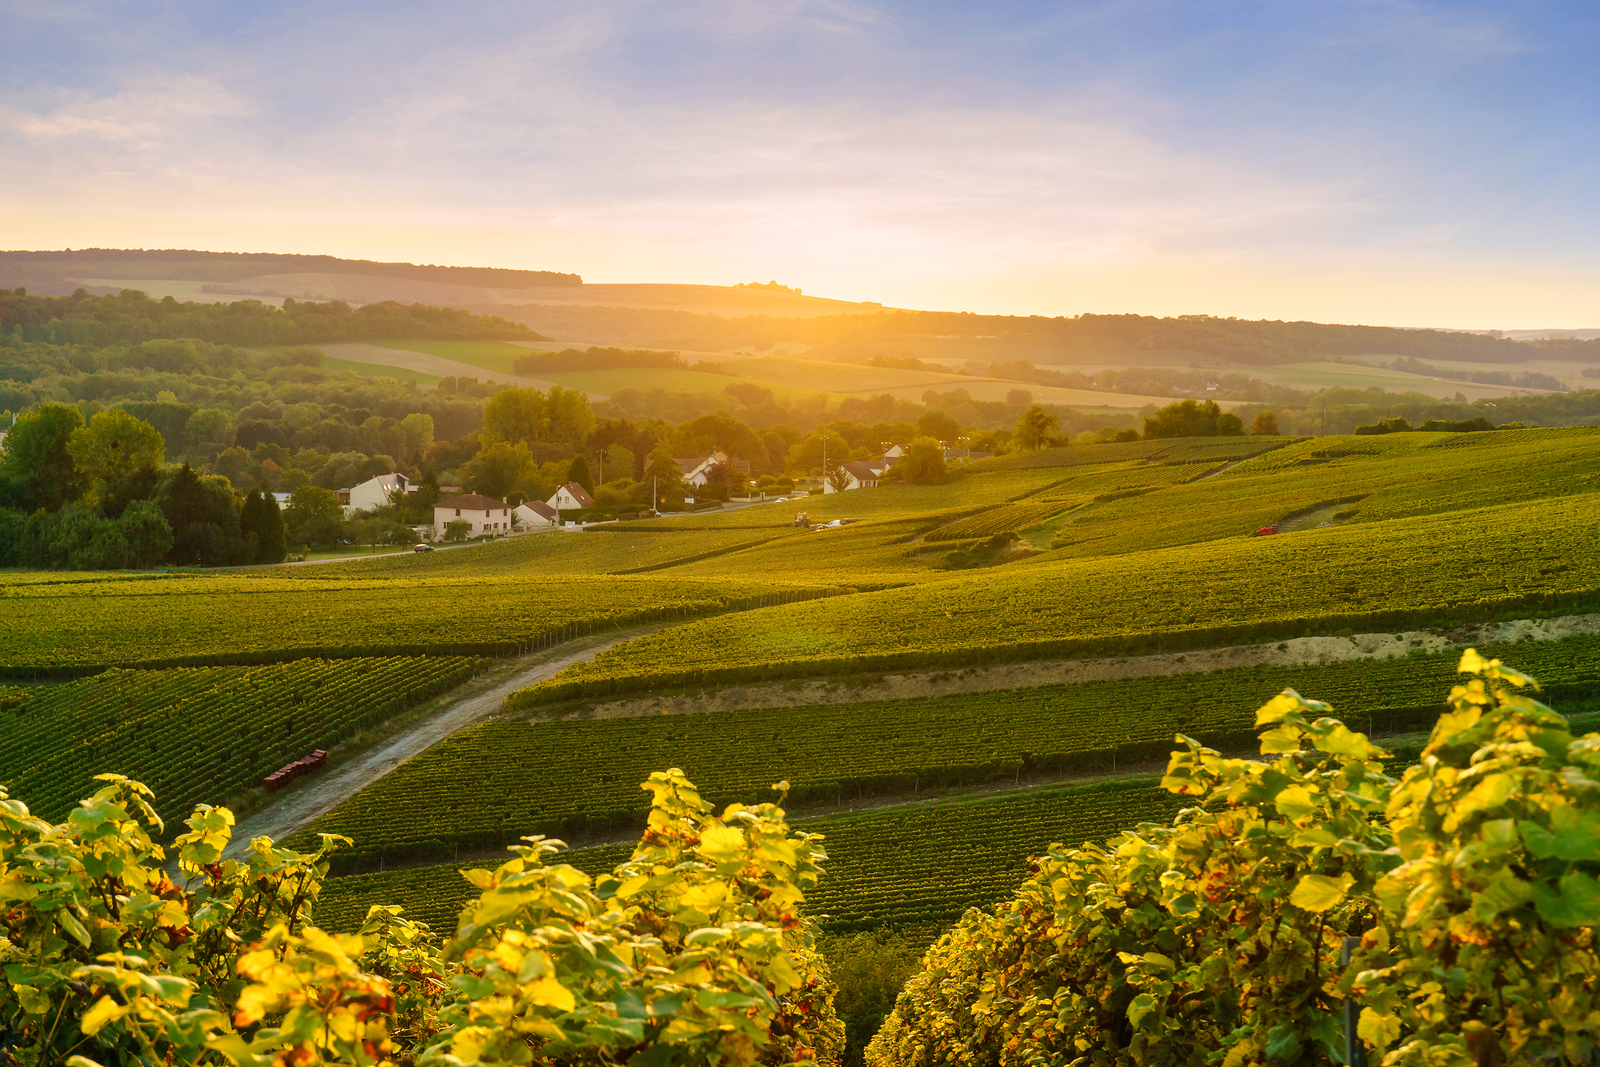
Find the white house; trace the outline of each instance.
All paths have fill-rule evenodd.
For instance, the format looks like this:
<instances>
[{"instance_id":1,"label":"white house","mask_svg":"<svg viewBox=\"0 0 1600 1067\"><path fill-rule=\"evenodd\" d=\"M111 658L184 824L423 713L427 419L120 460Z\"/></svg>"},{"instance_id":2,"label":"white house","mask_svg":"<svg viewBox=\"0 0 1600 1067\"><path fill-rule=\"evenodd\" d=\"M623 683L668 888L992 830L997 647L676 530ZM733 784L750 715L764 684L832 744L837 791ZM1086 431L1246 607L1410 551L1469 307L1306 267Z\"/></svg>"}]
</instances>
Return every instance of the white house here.
<instances>
[{"instance_id":1,"label":"white house","mask_svg":"<svg viewBox=\"0 0 1600 1067\"><path fill-rule=\"evenodd\" d=\"M517 528L537 529L554 525L557 519L557 511L542 501L533 500L519 505L511 511Z\"/></svg>"},{"instance_id":2,"label":"white house","mask_svg":"<svg viewBox=\"0 0 1600 1067\"><path fill-rule=\"evenodd\" d=\"M400 472L375 476L349 489L349 502L345 509L347 519L358 512L375 510L390 503L391 495L397 491L404 493L415 492L418 486L409 482L406 476Z\"/></svg>"},{"instance_id":3,"label":"white house","mask_svg":"<svg viewBox=\"0 0 1600 1067\"><path fill-rule=\"evenodd\" d=\"M841 464L839 468L846 474L848 481L843 490L876 487L884 465L880 463L858 462ZM837 492L830 479L825 478L823 488L825 494Z\"/></svg>"},{"instance_id":4,"label":"white house","mask_svg":"<svg viewBox=\"0 0 1600 1067\"><path fill-rule=\"evenodd\" d=\"M504 533L511 529L510 506L504 502L478 494L467 494L438 502L434 508L434 526L437 537L444 537L449 522L463 520L470 522L469 536L475 537L485 533Z\"/></svg>"},{"instance_id":5,"label":"white house","mask_svg":"<svg viewBox=\"0 0 1600 1067\"><path fill-rule=\"evenodd\" d=\"M884 455L884 461L887 466L892 466L896 462L903 458L907 447L897 444L888 449Z\"/></svg>"},{"instance_id":6,"label":"white house","mask_svg":"<svg viewBox=\"0 0 1600 1067\"><path fill-rule=\"evenodd\" d=\"M594 506L594 500L581 484L574 482L569 482L559 488L546 503L550 507L557 510L575 510Z\"/></svg>"},{"instance_id":7,"label":"white house","mask_svg":"<svg viewBox=\"0 0 1600 1067\"><path fill-rule=\"evenodd\" d=\"M726 466L745 474L749 474L750 466L748 461L740 459L732 459L722 452L716 452L706 457L676 458L675 462L683 473L683 480L686 485L693 487L701 487L707 484L721 467Z\"/></svg>"}]
</instances>

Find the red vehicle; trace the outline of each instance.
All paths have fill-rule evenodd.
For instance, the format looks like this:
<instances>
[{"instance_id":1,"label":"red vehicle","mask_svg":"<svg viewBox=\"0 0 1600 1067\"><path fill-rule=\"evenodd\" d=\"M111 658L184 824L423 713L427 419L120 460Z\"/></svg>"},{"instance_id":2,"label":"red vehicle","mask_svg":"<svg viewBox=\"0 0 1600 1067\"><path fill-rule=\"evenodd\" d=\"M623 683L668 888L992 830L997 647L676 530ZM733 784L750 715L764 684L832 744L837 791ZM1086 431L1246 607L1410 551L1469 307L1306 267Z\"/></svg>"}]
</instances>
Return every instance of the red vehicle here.
<instances>
[{"instance_id":1,"label":"red vehicle","mask_svg":"<svg viewBox=\"0 0 1600 1067\"><path fill-rule=\"evenodd\" d=\"M1274 535L1280 532L1277 523L1259 528L1255 532L1255 536L1259 536Z\"/></svg>"}]
</instances>

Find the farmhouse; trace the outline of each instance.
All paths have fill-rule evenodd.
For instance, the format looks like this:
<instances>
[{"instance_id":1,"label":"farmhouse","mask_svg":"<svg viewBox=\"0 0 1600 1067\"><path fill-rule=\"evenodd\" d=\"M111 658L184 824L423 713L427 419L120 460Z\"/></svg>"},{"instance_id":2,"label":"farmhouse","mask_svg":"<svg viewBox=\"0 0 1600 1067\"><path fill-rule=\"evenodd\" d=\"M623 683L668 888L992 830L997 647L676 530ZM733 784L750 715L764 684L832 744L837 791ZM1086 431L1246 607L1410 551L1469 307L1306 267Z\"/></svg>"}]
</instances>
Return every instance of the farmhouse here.
<instances>
[{"instance_id":1,"label":"farmhouse","mask_svg":"<svg viewBox=\"0 0 1600 1067\"><path fill-rule=\"evenodd\" d=\"M503 533L511 529L510 508L505 502L478 494L466 494L438 502L434 508L434 526L437 536L443 536L449 523L458 520L471 522L469 536L477 536L486 533Z\"/></svg>"},{"instance_id":2,"label":"farmhouse","mask_svg":"<svg viewBox=\"0 0 1600 1067\"><path fill-rule=\"evenodd\" d=\"M569 482L559 488L546 503L550 508L557 510L573 510L594 507L594 500L583 486L575 482Z\"/></svg>"},{"instance_id":3,"label":"farmhouse","mask_svg":"<svg viewBox=\"0 0 1600 1067\"><path fill-rule=\"evenodd\" d=\"M345 510L347 519L359 512L370 512L388 504L394 492L411 493L420 488L400 472L376 476L349 489L349 500Z\"/></svg>"},{"instance_id":4,"label":"farmhouse","mask_svg":"<svg viewBox=\"0 0 1600 1067\"><path fill-rule=\"evenodd\" d=\"M541 501L534 500L519 505L511 511L515 524L519 528L534 529L553 526L557 520L557 511L549 505Z\"/></svg>"},{"instance_id":5,"label":"farmhouse","mask_svg":"<svg viewBox=\"0 0 1600 1067\"><path fill-rule=\"evenodd\" d=\"M749 474L750 466L748 460L732 459L724 452L715 452L706 457L678 458L674 461L683 472L683 480L685 484L694 487L702 487L712 480L719 468L727 467L745 474Z\"/></svg>"},{"instance_id":6,"label":"farmhouse","mask_svg":"<svg viewBox=\"0 0 1600 1067\"><path fill-rule=\"evenodd\" d=\"M844 472L848 480L842 491L864 488L877 487L879 475L886 468L882 463L853 462L840 465L838 469ZM824 479L824 493L837 492L830 479Z\"/></svg>"}]
</instances>

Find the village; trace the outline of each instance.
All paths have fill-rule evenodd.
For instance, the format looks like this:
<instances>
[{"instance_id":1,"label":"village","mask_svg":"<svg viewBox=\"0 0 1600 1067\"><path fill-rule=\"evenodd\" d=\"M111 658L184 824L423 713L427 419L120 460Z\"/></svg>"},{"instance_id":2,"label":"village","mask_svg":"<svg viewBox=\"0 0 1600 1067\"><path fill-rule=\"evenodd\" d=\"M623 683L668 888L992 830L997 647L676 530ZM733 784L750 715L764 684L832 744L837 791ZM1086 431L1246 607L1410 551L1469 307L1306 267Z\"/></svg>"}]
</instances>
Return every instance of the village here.
<instances>
[{"instance_id":1,"label":"village","mask_svg":"<svg viewBox=\"0 0 1600 1067\"><path fill-rule=\"evenodd\" d=\"M658 500L658 508L608 514L598 513L591 492L574 480L561 485L545 500L510 501L463 490L461 486L438 486L439 496L432 509L433 523L414 526L417 551L426 551L436 543L455 543L556 531L578 531L599 523L655 517L666 505ZM704 457L676 458L685 492L682 510L697 511L754 505L877 487L884 474L904 459L906 448L895 444L880 459L833 464L824 476L791 479L792 489L747 486L745 496L722 499L696 497L696 492L717 481L725 468L747 477L750 463L718 451ZM422 490L422 484L402 473L392 472L370 478L350 488L336 491L346 519L359 518ZM943 459L952 467L989 457L992 453L946 448ZM280 506L288 505L290 493L276 493Z\"/></svg>"}]
</instances>

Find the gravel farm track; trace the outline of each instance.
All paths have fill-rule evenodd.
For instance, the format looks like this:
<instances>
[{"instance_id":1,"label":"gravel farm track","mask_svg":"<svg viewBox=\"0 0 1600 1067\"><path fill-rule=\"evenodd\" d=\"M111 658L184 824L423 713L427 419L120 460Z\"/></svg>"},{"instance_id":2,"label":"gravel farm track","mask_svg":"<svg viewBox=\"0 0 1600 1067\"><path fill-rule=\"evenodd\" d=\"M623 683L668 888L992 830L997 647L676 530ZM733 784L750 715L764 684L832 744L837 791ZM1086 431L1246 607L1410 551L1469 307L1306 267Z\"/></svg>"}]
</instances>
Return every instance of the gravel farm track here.
<instances>
[{"instance_id":1,"label":"gravel farm track","mask_svg":"<svg viewBox=\"0 0 1600 1067\"><path fill-rule=\"evenodd\" d=\"M238 823L225 855L234 859L243 854L252 838L265 835L279 842L443 739L499 712L508 693L551 677L568 666L588 659L600 652L658 627L638 627L569 641L556 647L516 658L461 688L459 698L434 714L411 723L323 774L297 782Z\"/></svg>"}]
</instances>

